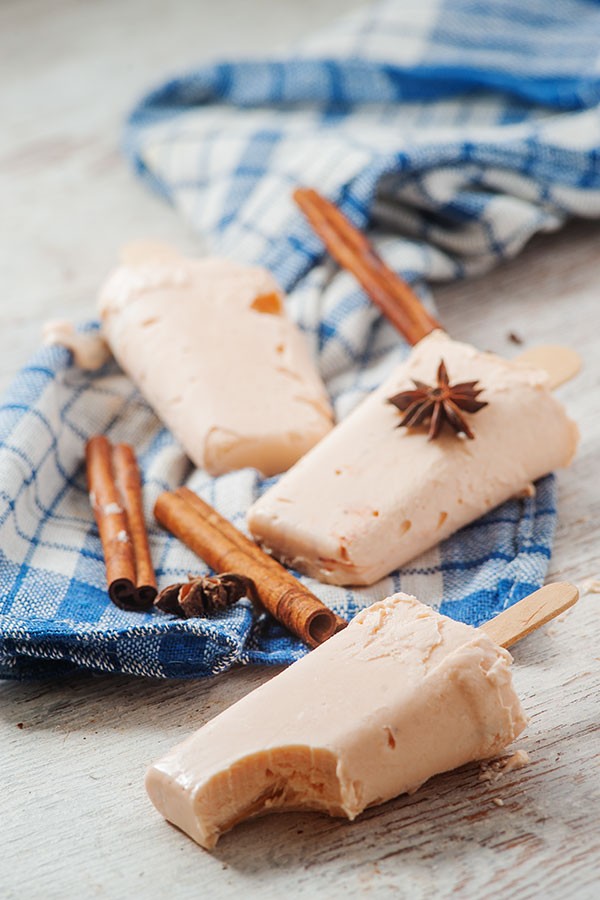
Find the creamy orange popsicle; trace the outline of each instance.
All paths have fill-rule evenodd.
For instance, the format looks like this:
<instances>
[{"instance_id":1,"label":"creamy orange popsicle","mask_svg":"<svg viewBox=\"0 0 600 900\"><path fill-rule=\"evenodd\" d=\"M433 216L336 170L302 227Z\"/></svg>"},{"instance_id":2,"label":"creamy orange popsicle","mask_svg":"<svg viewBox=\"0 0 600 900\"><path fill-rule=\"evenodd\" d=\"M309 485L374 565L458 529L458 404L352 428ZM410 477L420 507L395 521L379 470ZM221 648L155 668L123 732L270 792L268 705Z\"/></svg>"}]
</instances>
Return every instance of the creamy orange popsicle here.
<instances>
[{"instance_id":1,"label":"creamy orange popsicle","mask_svg":"<svg viewBox=\"0 0 600 900\"><path fill-rule=\"evenodd\" d=\"M208 850L215 846L220 835L242 820L276 810L315 810L353 819L367 807L416 789L432 776L471 761L494 756L520 733L527 722L510 678L511 656L482 632L441 615L409 596L399 593L364 610L343 630L294 665L231 706L149 768L145 782L150 798L160 813Z\"/></svg>"},{"instance_id":2,"label":"creamy orange popsicle","mask_svg":"<svg viewBox=\"0 0 600 900\"><path fill-rule=\"evenodd\" d=\"M248 522L252 535L264 548L289 565L326 583L370 585L522 490L538 478L571 462L578 440L578 430L550 389L548 375L539 368L516 364L450 338L439 330L422 339L392 375L249 509ZM467 418L475 439L464 440L445 427L435 440L428 440L427 427L398 428L403 415L389 402L389 398L414 386L413 379L432 385L442 358L453 383L478 381L485 407Z\"/></svg>"},{"instance_id":3,"label":"creamy orange popsicle","mask_svg":"<svg viewBox=\"0 0 600 900\"><path fill-rule=\"evenodd\" d=\"M114 271L101 291L100 304L103 332L118 362L139 388L162 421L170 428L194 463L215 475L249 465L269 476L286 470L332 428L332 415L325 389L300 331L286 315L280 289L268 271L216 258L187 259L169 248L141 245L128 252L122 265Z\"/></svg>"}]
</instances>

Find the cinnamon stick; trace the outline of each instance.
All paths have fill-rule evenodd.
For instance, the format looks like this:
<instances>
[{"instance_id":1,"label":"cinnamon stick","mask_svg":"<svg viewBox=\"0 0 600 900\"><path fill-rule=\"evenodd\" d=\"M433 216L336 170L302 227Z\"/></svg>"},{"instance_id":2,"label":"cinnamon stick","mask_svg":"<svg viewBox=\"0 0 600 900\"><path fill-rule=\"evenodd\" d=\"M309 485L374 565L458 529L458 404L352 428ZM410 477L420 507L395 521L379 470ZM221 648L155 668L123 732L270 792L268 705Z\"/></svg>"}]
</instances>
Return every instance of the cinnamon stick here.
<instances>
[{"instance_id":1,"label":"cinnamon stick","mask_svg":"<svg viewBox=\"0 0 600 900\"><path fill-rule=\"evenodd\" d=\"M413 345L434 330L443 328L440 324L424 307L412 288L385 264L366 237L355 227L337 207L314 190L302 188L294 192L294 199L307 218L313 229L321 238L332 257L355 277L373 301L392 324Z\"/></svg>"},{"instance_id":2,"label":"cinnamon stick","mask_svg":"<svg viewBox=\"0 0 600 900\"><path fill-rule=\"evenodd\" d=\"M237 572L251 579L254 583L258 599L265 609L292 632L313 647L328 639L338 628L338 619L332 611L274 560L267 557L261 550L210 507L210 519L201 512L199 505L194 503L185 492L165 492L158 497L154 512L159 523L186 544L216 572ZM214 523L221 520L219 527Z\"/></svg>"},{"instance_id":3,"label":"cinnamon stick","mask_svg":"<svg viewBox=\"0 0 600 900\"><path fill-rule=\"evenodd\" d=\"M250 539L189 488L182 486L174 492L185 500L202 516L213 526L218 529L230 540L272 572L275 577L287 580L292 586L297 587L299 582L287 569L271 556L263 551L255 542ZM346 627L348 623L343 617L334 614L336 622L335 633Z\"/></svg>"},{"instance_id":4,"label":"cinnamon stick","mask_svg":"<svg viewBox=\"0 0 600 900\"><path fill-rule=\"evenodd\" d=\"M156 595L156 579L152 562L143 507L141 476L134 451L130 445L123 443L115 446L113 452L113 463L117 486L121 494L127 515L128 531L132 545L136 567L136 583L139 594L148 591L147 602L152 603Z\"/></svg>"},{"instance_id":5,"label":"cinnamon stick","mask_svg":"<svg viewBox=\"0 0 600 900\"><path fill-rule=\"evenodd\" d=\"M140 474L132 447L124 444L113 447L105 436L99 435L91 438L86 445L87 476L91 502L101 539L105 561L109 597L115 605L126 610L150 610L157 593L155 576L151 560L143 512Z\"/></svg>"}]
</instances>

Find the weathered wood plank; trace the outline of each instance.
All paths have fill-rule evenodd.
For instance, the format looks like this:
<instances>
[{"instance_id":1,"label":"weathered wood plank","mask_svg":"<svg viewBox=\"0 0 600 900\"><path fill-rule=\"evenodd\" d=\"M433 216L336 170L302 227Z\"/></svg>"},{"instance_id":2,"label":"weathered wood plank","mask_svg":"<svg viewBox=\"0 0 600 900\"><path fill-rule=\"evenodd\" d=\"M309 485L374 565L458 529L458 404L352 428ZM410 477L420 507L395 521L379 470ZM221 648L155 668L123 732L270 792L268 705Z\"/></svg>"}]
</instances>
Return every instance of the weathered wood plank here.
<instances>
[{"instance_id":1,"label":"weathered wood plank","mask_svg":"<svg viewBox=\"0 0 600 900\"><path fill-rule=\"evenodd\" d=\"M414 794L369 811L354 825L309 815L287 815L245 824L224 839L211 856L158 818L141 787L145 765L182 737L272 675L272 671L238 671L208 683L156 683L124 678L91 677L41 685L1 684L0 731L2 786L0 881L2 897L254 897L341 897L472 898L597 897L600 878L600 648L600 596L589 593L566 615L514 647L516 683L532 721L518 745L529 752L532 763L493 782L480 780L478 765L439 777ZM0 184L11 226L0 247L5 299L0 307L0 387L36 347L42 320L51 314L90 318L96 289L122 242L144 234L178 242L186 251L198 245L178 219L134 182L115 149L120 119L134 96L165 71L182 67L215 52L265 50L279 40L317 26L347 6L347 0L306 0L295 2L222 0L214 7L187 0L174 5L158 0L108 0L101 4L12 0L0 8L0 54L11 75L11 91L3 91ZM452 334L511 356L520 351L507 336L516 331L526 342L569 342L584 356L584 372L560 392L582 426L582 448L574 467L560 475L560 519L550 576L583 585L600 574L597 522L600 518L599 386L598 226L579 222L560 234L536 239L518 259L475 281L437 289L440 315Z\"/></svg>"}]
</instances>

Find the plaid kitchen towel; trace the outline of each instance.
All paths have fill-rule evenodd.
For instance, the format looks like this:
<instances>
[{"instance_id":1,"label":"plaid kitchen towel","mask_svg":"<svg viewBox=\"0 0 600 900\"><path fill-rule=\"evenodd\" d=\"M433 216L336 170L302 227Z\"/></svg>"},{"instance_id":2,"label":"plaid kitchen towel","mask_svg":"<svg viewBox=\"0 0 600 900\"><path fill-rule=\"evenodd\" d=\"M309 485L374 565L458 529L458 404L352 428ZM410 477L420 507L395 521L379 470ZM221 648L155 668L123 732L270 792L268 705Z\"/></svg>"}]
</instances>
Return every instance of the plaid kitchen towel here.
<instances>
[{"instance_id":1,"label":"plaid kitchen towel","mask_svg":"<svg viewBox=\"0 0 600 900\"><path fill-rule=\"evenodd\" d=\"M161 86L142 101L127 123L126 148L138 172L179 208L218 253L269 267L289 294L289 310L307 336L340 418L383 378L407 349L348 275L321 261L321 246L289 199L296 184L314 185L337 202L358 225L376 224L380 253L424 294L425 283L477 273L517 251L535 231L557 229L570 216L600 216L600 6L584 0L521 3L516 0L422 0L417 4L387 0L350 17L318 36L271 60L212 64ZM147 519L158 492L185 482L242 528L247 507L270 484L248 469L214 479L192 468L182 452L114 362L92 375L76 369L67 350L46 347L17 377L0 411L0 675L15 678L54 676L80 669L166 677L194 677L220 673L236 663L288 664L307 650L274 622L255 623L249 601L210 620L178 620L161 613L134 614L115 609L107 599L101 550L88 501L82 464L85 439L97 431L136 444L144 474ZM535 497L510 501L372 588L347 590L304 579L324 601L345 616L398 589L411 592L455 618L477 625L542 584L551 550L556 513L554 478L539 481ZM151 546L161 586L204 567L186 548L151 525Z\"/></svg>"}]
</instances>

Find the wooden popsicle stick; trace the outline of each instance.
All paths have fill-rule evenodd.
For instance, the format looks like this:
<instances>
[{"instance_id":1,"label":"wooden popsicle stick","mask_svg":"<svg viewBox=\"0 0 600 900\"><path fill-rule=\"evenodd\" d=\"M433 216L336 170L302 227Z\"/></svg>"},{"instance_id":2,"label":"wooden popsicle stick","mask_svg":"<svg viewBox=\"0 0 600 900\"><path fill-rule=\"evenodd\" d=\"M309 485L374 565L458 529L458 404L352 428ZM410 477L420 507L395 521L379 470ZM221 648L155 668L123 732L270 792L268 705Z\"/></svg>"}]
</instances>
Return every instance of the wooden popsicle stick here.
<instances>
[{"instance_id":1,"label":"wooden popsicle stick","mask_svg":"<svg viewBox=\"0 0 600 900\"><path fill-rule=\"evenodd\" d=\"M498 645L508 648L526 636L575 604L579 597L579 590L573 585L566 582L559 582L544 586L482 625L479 628Z\"/></svg>"},{"instance_id":2,"label":"wooden popsicle stick","mask_svg":"<svg viewBox=\"0 0 600 900\"><path fill-rule=\"evenodd\" d=\"M435 329L443 329L442 325L427 311L414 291L400 276L386 265L365 235L355 227L335 205L313 189L301 188L294 192L294 199L325 246L327 250L337 263L354 275L370 298L412 346ZM581 358L573 349L559 345L543 345L524 351L513 361L544 369L550 377L550 387L554 389L574 377L581 370Z\"/></svg>"},{"instance_id":3,"label":"wooden popsicle stick","mask_svg":"<svg viewBox=\"0 0 600 900\"><path fill-rule=\"evenodd\" d=\"M561 345L539 345L526 350L512 360L514 363L537 367L546 371L550 378L550 386L553 390L573 378L580 372L582 365L581 357L574 349Z\"/></svg>"},{"instance_id":4,"label":"wooden popsicle stick","mask_svg":"<svg viewBox=\"0 0 600 900\"><path fill-rule=\"evenodd\" d=\"M151 265L181 262L183 258L178 249L168 243L156 240L142 239L128 242L121 249L120 260L123 265L136 266L147 264Z\"/></svg>"}]
</instances>

